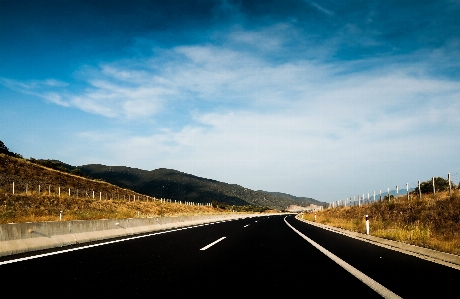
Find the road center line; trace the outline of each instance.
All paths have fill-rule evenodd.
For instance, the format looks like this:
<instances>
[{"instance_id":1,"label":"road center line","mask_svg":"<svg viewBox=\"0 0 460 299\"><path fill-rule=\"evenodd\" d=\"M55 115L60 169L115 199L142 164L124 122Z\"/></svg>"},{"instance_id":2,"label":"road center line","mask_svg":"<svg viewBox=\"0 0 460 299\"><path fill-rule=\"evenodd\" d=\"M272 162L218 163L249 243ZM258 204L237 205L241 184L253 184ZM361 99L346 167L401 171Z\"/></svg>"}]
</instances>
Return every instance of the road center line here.
<instances>
[{"instance_id":1,"label":"road center line","mask_svg":"<svg viewBox=\"0 0 460 299\"><path fill-rule=\"evenodd\" d=\"M223 237L219 239L200 249L201 251L202 249L202 251L207 249L219 242L226 238L227 237Z\"/></svg>"},{"instance_id":2,"label":"road center line","mask_svg":"<svg viewBox=\"0 0 460 299\"><path fill-rule=\"evenodd\" d=\"M296 229L290 224L286 220L287 215L284 219L285 223L298 234L302 237L312 245L335 262L354 276L360 280L383 297L386 298L402 298L394 293L365 274L352 266L335 255Z\"/></svg>"}]
</instances>

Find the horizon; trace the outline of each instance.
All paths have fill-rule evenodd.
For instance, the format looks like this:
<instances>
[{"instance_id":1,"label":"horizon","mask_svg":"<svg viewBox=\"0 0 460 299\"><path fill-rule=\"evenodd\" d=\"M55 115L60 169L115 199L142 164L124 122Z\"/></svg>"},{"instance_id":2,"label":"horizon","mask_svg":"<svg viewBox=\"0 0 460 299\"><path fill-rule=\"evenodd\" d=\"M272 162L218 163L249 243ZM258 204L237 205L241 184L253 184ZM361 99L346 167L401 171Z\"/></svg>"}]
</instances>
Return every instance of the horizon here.
<instances>
[{"instance_id":1,"label":"horizon","mask_svg":"<svg viewBox=\"0 0 460 299\"><path fill-rule=\"evenodd\" d=\"M55 159L71 165L101 164L109 166L123 166L145 170L166 168L255 190L277 192L329 202L407 184L413 189L418 182L450 174L454 183L459 183L460 81L460 1L371 1L349 1L345 2L296 0L234 1L218 0L190 1L33 1L4 1L0 15L0 37L4 42L0 48L0 138L11 151L37 159Z\"/></svg>"}]
</instances>

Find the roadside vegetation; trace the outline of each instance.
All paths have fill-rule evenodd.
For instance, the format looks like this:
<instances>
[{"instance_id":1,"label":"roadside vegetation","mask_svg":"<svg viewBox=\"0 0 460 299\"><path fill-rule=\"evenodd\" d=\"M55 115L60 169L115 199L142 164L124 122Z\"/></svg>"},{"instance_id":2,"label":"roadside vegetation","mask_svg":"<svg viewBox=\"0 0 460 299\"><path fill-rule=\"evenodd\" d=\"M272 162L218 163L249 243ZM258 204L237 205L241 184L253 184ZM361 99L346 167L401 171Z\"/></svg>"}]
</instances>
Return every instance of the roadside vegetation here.
<instances>
[{"instance_id":1,"label":"roadside vegetation","mask_svg":"<svg viewBox=\"0 0 460 299\"><path fill-rule=\"evenodd\" d=\"M90 179L73 174L52 169L32 162L17 156L0 154L0 224L11 223L50 221L58 221L62 214L62 220L79 220L168 216L211 214L245 212L262 212L268 209L251 206L231 206L224 203L214 202L210 205L200 204L154 197L140 194L128 189L119 187L103 181Z\"/></svg>"},{"instance_id":2,"label":"roadside vegetation","mask_svg":"<svg viewBox=\"0 0 460 299\"><path fill-rule=\"evenodd\" d=\"M371 235L454 254L460 255L460 189L454 188L450 193L445 183L434 195L431 189L423 187L429 184L429 180L420 186L422 195L420 199L418 188L410 194L409 199L405 196L385 198L374 203L358 206L350 206L327 209L316 213L316 222L361 233L366 233L365 222L365 216L368 215L370 224L370 235ZM314 222L314 213L304 213L303 218ZM437 178L439 182L441 178Z\"/></svg>"}]
</instances>

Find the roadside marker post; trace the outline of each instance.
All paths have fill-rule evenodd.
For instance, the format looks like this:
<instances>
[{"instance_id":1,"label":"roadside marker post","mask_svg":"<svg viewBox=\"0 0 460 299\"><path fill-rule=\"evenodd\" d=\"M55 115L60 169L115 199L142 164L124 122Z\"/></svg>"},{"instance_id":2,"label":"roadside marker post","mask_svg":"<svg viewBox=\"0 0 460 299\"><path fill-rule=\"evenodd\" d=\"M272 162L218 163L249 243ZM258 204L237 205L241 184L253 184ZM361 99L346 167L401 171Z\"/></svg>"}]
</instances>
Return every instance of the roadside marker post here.
<instances>
[{"instance_id":1,"label":"roadside marker post","mask_svg":"<svg viewBox=\"0 0 460 299\"><path fill-rule=\"evenodd\" d=\"M365 216L366 220L366 234L369 235L369 222L368 215Z\"/></svg>"},{"instance_id":2,"label":"roadside marker post","mask_svg":"<svg viewBox=\"0 0 460 299\"><path fill-rule=\"evenodd\" d=\"M315 223L316 221L316 213L315 211L314 218Z\"/></svg>"}]
</instances>

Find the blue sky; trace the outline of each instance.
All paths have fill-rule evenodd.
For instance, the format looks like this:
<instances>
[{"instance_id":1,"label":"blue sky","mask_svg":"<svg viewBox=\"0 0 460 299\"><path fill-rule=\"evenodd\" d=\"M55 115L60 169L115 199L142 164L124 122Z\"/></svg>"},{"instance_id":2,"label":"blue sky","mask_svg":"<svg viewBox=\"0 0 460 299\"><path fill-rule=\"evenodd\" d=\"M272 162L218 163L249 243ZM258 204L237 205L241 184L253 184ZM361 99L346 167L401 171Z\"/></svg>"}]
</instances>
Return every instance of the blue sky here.
<instances>
[{"instance_id":1,"label":"blue sky","mask_svg":"<svg viewBox=\"0 0 460 299\"><path fill-rule=\"evenodd\" d=\"M460 180L460 1L216 1L34 1L2 0L0 14L0 138L10 149L26 157L57 159L76 166L93 163L130 166L147 170L168 168L257 190L274 191L309 197L328 202L407 184L414 188L418 180L425 181L434 176L446 177L449 172L456 183Z\"/></svg>"}]
</instances>

